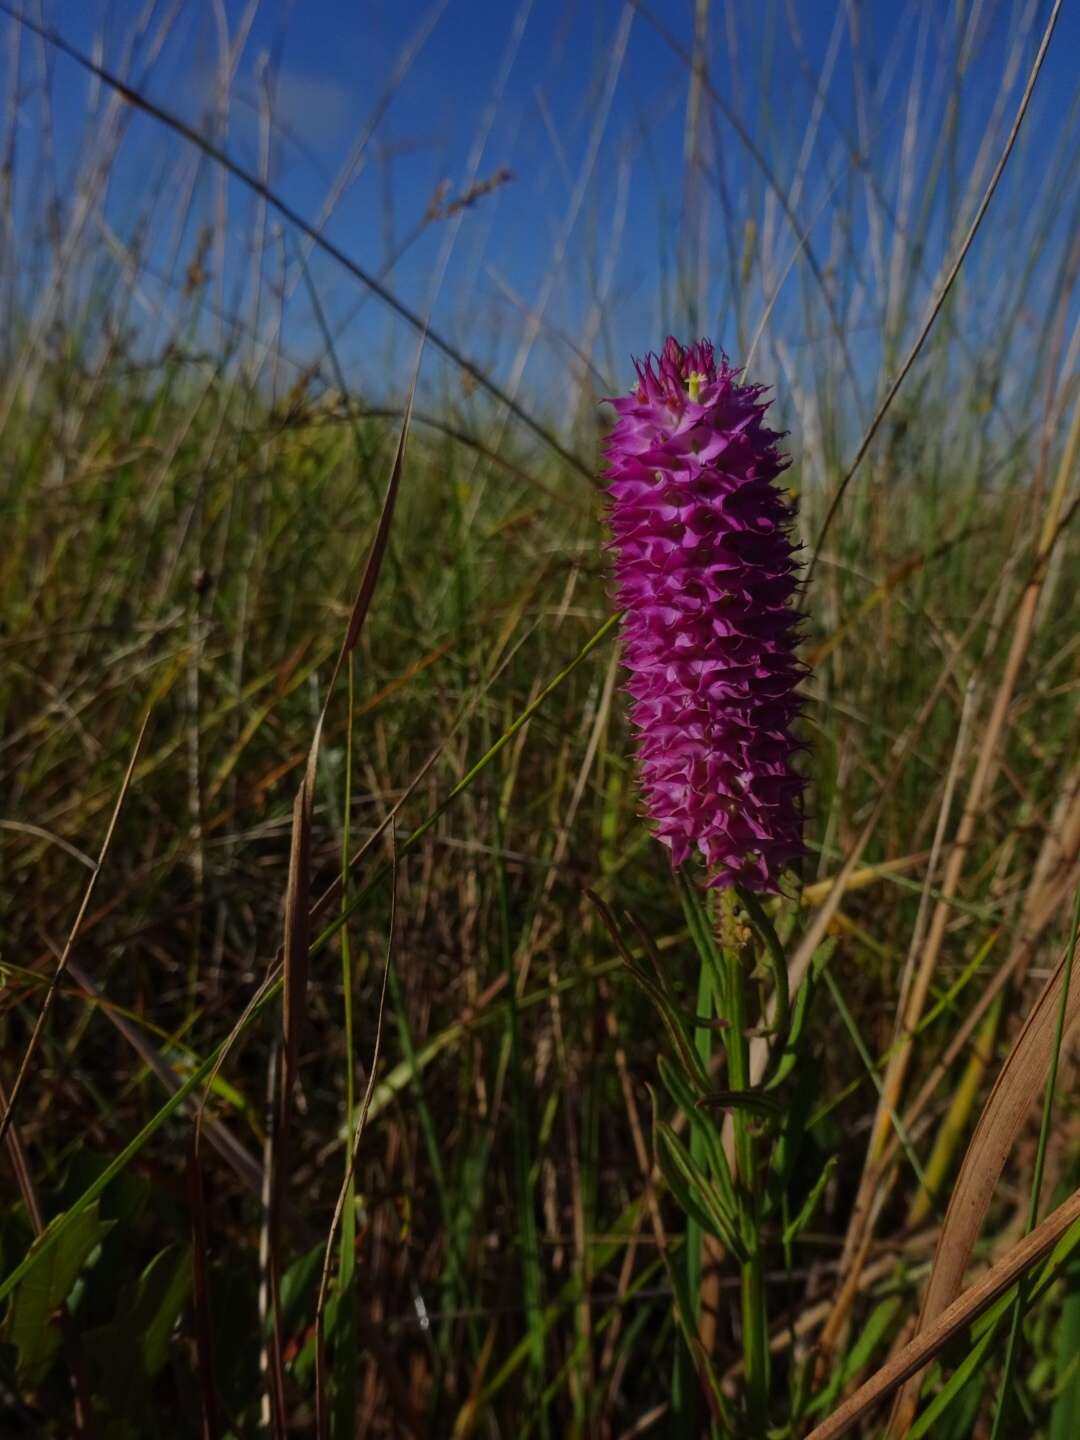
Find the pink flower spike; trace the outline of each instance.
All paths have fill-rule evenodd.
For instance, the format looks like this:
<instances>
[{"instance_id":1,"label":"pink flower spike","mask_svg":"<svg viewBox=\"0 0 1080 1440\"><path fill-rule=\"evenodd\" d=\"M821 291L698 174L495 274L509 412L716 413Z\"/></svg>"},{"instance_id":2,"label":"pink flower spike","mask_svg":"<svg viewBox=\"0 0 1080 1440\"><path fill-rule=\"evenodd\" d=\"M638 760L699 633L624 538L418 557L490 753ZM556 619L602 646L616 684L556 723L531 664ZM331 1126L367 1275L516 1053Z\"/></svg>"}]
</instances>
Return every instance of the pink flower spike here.
<instances>
[{"instance_id":1,"label":"pink flower spike","mask_svg":"<svg viewBox=\"0 0 1080 1440\"><path fill-rule=\"evenodd\" d=\"M628 395L611 401L619 418L606 443L610 525L624 654L642 786L657 837L670 849L673 866L681 865L697 849L705 857L711 887L741 885L758 892L778 891L782 873L802 858L802 780L791 764L799 746L790 730L802 707L798 687L804 670L796 655L799 618L792 604L800 570L789 534L791 513L774 482L790 462L776 446L780 436L763 424L765 387L744 383L706 339L685 348L669 337L661 355L635 362L639 385Z\"/></svg>"}]
</instances>

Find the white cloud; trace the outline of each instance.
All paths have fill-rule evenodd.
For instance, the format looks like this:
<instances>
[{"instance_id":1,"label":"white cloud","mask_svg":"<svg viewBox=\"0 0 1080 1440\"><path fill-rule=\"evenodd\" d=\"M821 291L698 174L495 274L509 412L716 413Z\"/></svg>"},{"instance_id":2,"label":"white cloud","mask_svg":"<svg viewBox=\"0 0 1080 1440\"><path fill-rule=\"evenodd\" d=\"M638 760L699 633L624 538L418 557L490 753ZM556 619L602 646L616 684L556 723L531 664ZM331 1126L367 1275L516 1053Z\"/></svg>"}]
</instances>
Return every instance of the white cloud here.
<instances>
[{"instance_id":1,"label":"white cloud","mask_svg":"<svg viewBox=\"0 0 1080 1440\"><path fill-rule=\"evenodd\" d=\"M324 74L312 74L284 64L277 77L274 89L274 110L279 124L307 144L320 144L338 138L350 120L351 97L343 84Z\"/></svg>"}]
</instances>

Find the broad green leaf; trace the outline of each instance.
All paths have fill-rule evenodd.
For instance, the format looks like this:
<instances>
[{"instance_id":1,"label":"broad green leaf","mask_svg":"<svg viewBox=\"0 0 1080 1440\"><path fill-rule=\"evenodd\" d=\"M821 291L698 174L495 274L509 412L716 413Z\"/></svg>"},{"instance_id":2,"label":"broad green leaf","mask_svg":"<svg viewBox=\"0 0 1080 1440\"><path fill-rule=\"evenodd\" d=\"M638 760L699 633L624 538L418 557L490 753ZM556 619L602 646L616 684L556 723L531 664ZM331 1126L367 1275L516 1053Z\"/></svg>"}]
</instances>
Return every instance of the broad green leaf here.
<instances>
[{"instance_id":1,"label":"broad green leaf","mask_svg":"<svg viewBox=\"0 0 1080 1440\"><path fill-rule=\"evenodd\" d=\"M64 1216L58 1216L36 1241L29 1254L22 1277L13 1291L11 1303L4 1325L4 1338L18 1349L17 1376L21 1389L33 1392L44 1380L61 1342L61 1330L55 1314L67 1299L83 1266L112 1226L100 1219L98 1204L83 1209L72 1223L65 1225L61 1238L54 1243L51 1232L59 1228Z\"/></svg>"},{"instance_id":2,"label":"broad green leaf","mask_svg":"<svg viewBox=\"0 0 1080 1440\"><path fill-rule=\"evenodd\" d=\"M150 1261L136 1281L124 1289L113 1321L88 1333L86 1339L87 1349L96 1357L104 1372L104 1386L111 1394L122 1394L131 1387L143 1387L160 1372L168 1358L173 1329L190 1293L192 1281L190 1248L172 1245L163 1250Z\"/></svg>"},{"instance_id":3,"label":"broad green leaf","mask_svg":"<svg viewBox=\"0 0 1080 1440\"><path fill-rule=\"evenodd\" d=\"M1080 1434L1080 1291L1071 1287L1065 1297L1055 1335L1057 1393L1050 1416L1049 1440L1072 1440Z\"/></svg>"},{"instance_id":4,"label":"broad green leaf","mask_svg":"<svg viewBox=\"0 0 1080 1440\"><path fill-rule=\"evenodd\" d=\"M311 1302L313 1314L313 1300L325 1253L325 1245L320 1242L288 1267L281 1279L281 1307L283 1332L287 1333L299 1323L303 1309Z\"/></svg>"}]
</instances>

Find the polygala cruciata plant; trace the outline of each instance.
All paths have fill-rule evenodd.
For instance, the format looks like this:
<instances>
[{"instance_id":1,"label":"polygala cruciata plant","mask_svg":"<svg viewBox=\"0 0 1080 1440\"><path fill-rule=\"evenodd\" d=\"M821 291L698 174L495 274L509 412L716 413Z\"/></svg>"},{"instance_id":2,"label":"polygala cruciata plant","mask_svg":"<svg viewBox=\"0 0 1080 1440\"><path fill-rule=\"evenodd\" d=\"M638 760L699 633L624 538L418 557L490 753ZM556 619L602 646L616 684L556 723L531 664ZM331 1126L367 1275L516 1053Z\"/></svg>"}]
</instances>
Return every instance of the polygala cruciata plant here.
<instances>
[{"instance_id":1,"label":"polygala cruciata plant","mask_svg":"<svg viewBox=\"0 0 1080 1440\"><path fill-rule=\"evenodd\" d=\"M668 1265L684 1346L677 1354L672 1387L673 1434L698 1435L697 1392L707 1396L717 1434L763 1437L767 1432L770 1396L765 1253L779 1217L786 1248L794 1231L769 1190L766 1144L781 1110L772 1092L790 1071L799 1043L789 1003L786 959L759 894L780 892L782 877L802 858L802 779L793 764L800 747L791 730L800 713L799 615L792 604L800 576L789 506L776 481L789 464L765 418L765 387L749 383L705 339L685 347L669 337L661 353L636 362L637 385L612 403L618 418L606 442L610 526L630 707L645 806L658 839L669 849L700 966L693 1027L661 967L651 978L627 960L675 1043L673 1058L660 1057L660 1078L688 1122L689 1148L658 1115L654 1121L658 1162L673 1196L687 1214L685 1274ZM742 1412L732 1411L700 1336L702 1267L706 1232L741 1266ZM772 1038L768 1064L757 1071L751 1066L751 1035ZM716 1088L712 1034L722 1036L727 1088ZM750 984L772 972L770 1003L762 990L755 1027ZM711 907L685 863L699 851ZM717 1107L732 1110L731 1145L713 1117ZM810 991L803 988L800 1027Z\"/></svg>"},{"instance_id":2,"label":"polygala cruciata plant","mask_svg":"<svg viewBox=\"0 0 1080 1440\"><path fill-rule=\"evenodd\" d=\"M774 482L789 463L776 444L781 437L764 424L764 387L745 383L707 339L685 347L669 336L661 355L635 362L639 381L630 394L611 401L619 417L606 443L610 521L624 653L646 810L677 868L697 849L705 858L711 886L775 892L783 872L802 857L801 779L791 764L798 747L790 729L800 710L798 687L803 668L796 656L798 616L791 603L798 583L798 566L789 533L791 514Z\"/></svg>"}]
</instances>

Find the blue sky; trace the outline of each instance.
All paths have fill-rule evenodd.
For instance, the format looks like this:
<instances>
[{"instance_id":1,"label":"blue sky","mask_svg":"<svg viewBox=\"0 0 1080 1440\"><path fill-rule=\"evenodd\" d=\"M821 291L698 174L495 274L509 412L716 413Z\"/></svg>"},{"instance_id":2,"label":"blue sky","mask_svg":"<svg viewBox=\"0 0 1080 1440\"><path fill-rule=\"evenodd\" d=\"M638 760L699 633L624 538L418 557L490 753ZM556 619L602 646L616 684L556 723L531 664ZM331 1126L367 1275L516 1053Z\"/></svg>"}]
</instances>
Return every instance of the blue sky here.
<instances>
[{"instance_id":1,"label":"blue sky","mask_svg":"<svg viewBox=\"0 0 1080 1440\"><path fill-rule=\"evenodd\" d=\"M227 149L253 170L260 165L260 105L272 109L271 182L289 203L313 220L358 138L367 136L358 173L327 222L326 234L370 270L388 268L388 283L413 309L426 310L451 221L423 222L440 185L451 200L467 185L478 136L486 134L475 178L512 175L462 217L433 313L437 324L502 378L512 377L528 310L544 306L523 382L545 382L585 346L603 377L624 367L624 354L659 344L665 324L686 324L672 276L688 233L705 235L698 325L738 348L733 289L740 283L739 254L761 243L770 223L777 258L791 252L760 168L729 123L735 113L786 193L790 190L816 99L810 77L829 73L824 108L796 208L822 257L829 257L843 216L852 228L841 263L858 268L871 239L861 179L851 153L860 135L850 33L832 0L713 0L709 69L728 110L704 124L705 198L687 200L683 134L687 107L687 67L643 17L616 0L398 0L261 0L239 55L225 137ZM866 114L863 135L884 200L899 204L900 150L914 69L923 74L915 165L920 176L930 167L958 54L946 0L880 0L859 6ZM202 225L216 216L218 193L209 170L197 176L188 225L176 250L166 238L186 147L145 116L133 115L111 181L106 211L118 235L133 235L154 195L153 261L180 284ZM1023 223L1067 130L1076 140L1080 5L1064 10L1030 118L972 271L1002 264L1001 231ZM147 67L145 35L130 72L155 100L202 128L212 116L222 53L221 13L234 40L248 12L247 0L186 0L159 54ZM350 380L374 388L408 360L407 336L334 267L315 256L309 270ZM1002 138L1050 4L985 2L977 46L965 60L959 175L971 160L999 93L1011 36L1035 4L1024 64L998 119ZM65 205L84 169L87 106L102 105L93 85L67 59L52 57L56 191ZM46 19L74 43L118 66L145 0L45 0ZM225 290L226 309L246 313L255 203L240 185L229 184ZM284 322L288 347L301 358L325 349L305 284L295 284ZM23 157L43 144L32 84L40 65L29 47L24 54ZM652 8L683 45L691 41L691 0L654 0ZM799 290L787 284L773 318L799 343ZM44 169L23 159L23 202L32 206ZM295 267L295 245L285 240L285 259Z\"/></svg>"}]
</instances>

